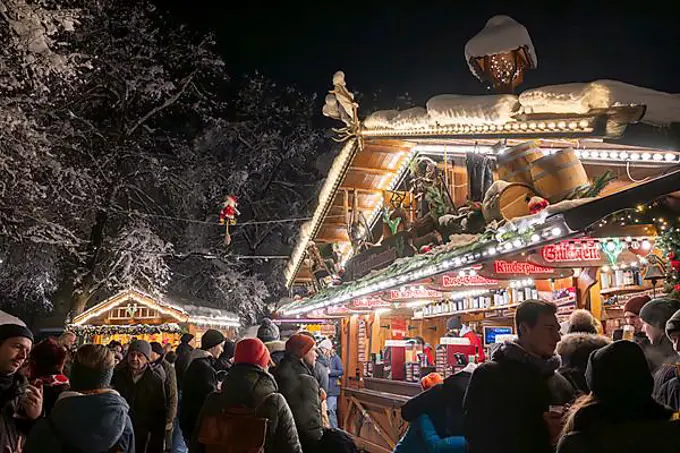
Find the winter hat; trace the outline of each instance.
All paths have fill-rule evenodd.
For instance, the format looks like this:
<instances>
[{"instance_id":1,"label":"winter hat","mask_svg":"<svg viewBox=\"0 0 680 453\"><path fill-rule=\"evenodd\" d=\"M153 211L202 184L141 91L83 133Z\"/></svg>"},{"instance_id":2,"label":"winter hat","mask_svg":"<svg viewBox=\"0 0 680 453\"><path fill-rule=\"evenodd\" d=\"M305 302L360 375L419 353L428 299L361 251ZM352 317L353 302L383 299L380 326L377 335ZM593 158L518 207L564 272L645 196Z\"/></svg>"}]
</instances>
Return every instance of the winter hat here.
<instances>
[{"instance_id":1,"label":"winter hat","mask_svg":"<svg viewBox=\"0 0 680 453\"><path fill-rule=\"evenodd\" d=\"M680 310L675 312L671 318L667 321L665 330L668 337L673 333L680 332Z\"/></svg>"},{"instance_id":2,"label":"winter hat","mask_svg":"<svg viewBox=\"0 0 680 453\"><path fill-rule=\"evenodd\" d=\"M165 355L164 354L163 346L158 342L151 342L150 344L152 351L161 356Z\"/></svg>"},{"instance_id":3,"label":"winter hat","mask_svg":"<svg viewBox=\"0 0 680 453\"><path fill-rule=\"evenodd\" d=\"M128 349L128 353L137 352L143 354L149 361L152 350L152 347L147 341L143 340L136 340L131 342Z\"/></svg>"},{"instance_id":4,"label":"winter hat","mask_svg":"<svg viewBox=\"0 0 680 453\"><path fill-rule=\"evenodd\" d=\"M67 355L67 350L52 338L48 338L37 344L32 350L30 354L30 368L32 377L36 378L54 375L62 374Z\"/></svg>"},{"instance_id":5,"label":"winter hat","mask_svg":"<svg viewBox=\"0 0 680 453\"><path fill-rule=\"evenodd\" d=\"M597 334L597 326L595 317L587 310L581 309L576 310L570 315L568 333L582 333Z\"/></svg>"},{"instance_id":6,"label":"winter hat","mask_svg":"<svg viewBox=\"0 0 680 453\"><path fill-rule=\"evenodd\" d=\"M586 372L586 379L588 386L592 392L601 402L616 402L622 399L628 400L633 402L644 401L650 398L653 390L654 382L643 350L634 342L619 340L591 353Z\"/></svg>"},{"instance_id":7,"label":"winter hat","mask_svg":"<svg viewBox=\"0 0 680 453\"><path fill-rule=\"evenodd\" d=\"M220 359L227 360L229 360L234 357L236 344L235 342L229 339L226 339L224 343L224 347L223 352L220 357Z\"/></svg>"},{"instance_id":8,"label":"winter hat","mask_svg":"<svg viewBox=\"0 0 680 453\"><path fill-rule=\"evenodd\" d=\"M647 295L638 296L632 297L626 302L623 309L624 313L628 312L633 313L636 315L639 315L641 310L645 304L651 301L651 298Z\"/></svg>"},{"instance_id":9,"label":"winter hat","mask_svg":"<svg viewBox=\"0 0 680 453\"><path fill-rule=\"evenodd\" d=\"M225 338L223 334L218 331L213 329L209 329L202 335L201 340L201 349L206 351L224 342Z\"/></svg>"},{"instance_id":10,"label":"winter hat","mask_svg":"<svg viewBox=\"0 0 680 453\"><path fill-rule=\"evenodd\" d=\"M671 318L676 311L680 310L680 301L668 298L661 298L652 300L643 306L638 316L646 323L661 330L665 330L667 321Z\"/></svg>"},{"instance_id":11,"label":"winter hat","mask_svg":"<svg viewBox=\"0 0 680 453\"><path fill-rule=\"evenodd\" d=\"M436 372L432 372L427 375L420 380L420 384L423 390L425 391L435 386L444 382L442 376Z\"/></svg>"},{"instance_id":12,"label":"winter hat","mask_svg":"<svg viewBox=\"0 0 680 453\"><path fill-rule=\"evenodd\" d=\"M0 311L0 345L9 338L18 337L22 337L27 338L33 342L34 338L32 332L28 329L23 321L5 312Z\"/></svg>"},{"instance_id":13,"label":"winter hat","mask_svg":"<svg viewBox=\"0 0 680 453\"><path fill-rule=\"evenodd\" d=\"M240 341L236 344L234 358L234 364L247 364L256 365L262 368L267 368L270 363L270 355L269 351L264 344L259 338L248 338Z\"/></svg>"},{"instance_id":14,"label":"winter hat","mask_svg":"<svg viewBox=\"0 0 680 453\"><path fill-rule=\"evenodd\" d=\"M311 350L315 347L315 343L314 339L310 336L302 333L298 333L291 336L286 343L286 352L294 355L299 358L303 357Z\"/></svg>"},{"instance_id":15,"label":"winter hat","mask_svg":"<svg viewBox=\"0 0 680 453\"><path fill-rule=\"evenodd\" d=\"M318 347L326 350L330 351L333 349L333 345L331 341L330 340L326 338L318 344Z\"/></svg>"},{"instance_id":16,"label":"winter hat","mask_svg":"<svg viewBox=\"0 0 680 453\"><path fill-rule=\"evenodd\" d=\"M187 333L186 333L182 335L180 339L180 342L186 344L190 343L194 338L194 335Z\"/></svg>"},{"instance_id":17,"label":"winter hat","mask_svg":"<svg viewBox=\"0 0 680 453\"><path fill-rule=\"evenodd\" d=\"M280 333L279 329L270 318L264 318L260 326L257 331L257 337L264 343L280 340Z\"/></svg>"}]
</instances>

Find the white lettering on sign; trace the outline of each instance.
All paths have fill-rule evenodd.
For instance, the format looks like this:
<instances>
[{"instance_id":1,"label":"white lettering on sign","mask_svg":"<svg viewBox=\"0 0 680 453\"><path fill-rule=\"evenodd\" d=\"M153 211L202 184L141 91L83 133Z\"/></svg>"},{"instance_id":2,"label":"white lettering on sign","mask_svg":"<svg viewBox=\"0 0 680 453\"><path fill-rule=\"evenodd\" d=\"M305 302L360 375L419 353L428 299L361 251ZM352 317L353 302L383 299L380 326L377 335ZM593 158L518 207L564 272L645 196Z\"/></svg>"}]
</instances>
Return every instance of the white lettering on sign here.
<instances>
[{"instance_id":1,"label":"white lettering on sign","mask_svg":"<svg viewBox=\"0 0 680 453\"><path fill-rule=\"evenodd\" d=\"M520 275L522 274L526 275L539 274L552 274L555 269L524 262L513 261L509 262L500 260L496 260L494 263L494 271L498 274L516 274Z\"/></svg>"},{"instance_id":2,"label":"white lettering on sign","mask_svg":"<svg viewBox=\"0 0 680 453\"><path fill-rule=\"evenodd\" d=\"M455 275L444 275L442 278L442 286L446 288L454 287L469 286L481 286L500 283L497 280L486 278L482 276L478 275L471 276L467 275L463 276Z\"/></svg>"},{"instance_id":3,"label":"white lettering on sign","mask_svg":"<svg viewBox=\"0 0 680 453\"><path fill-rule=\"evenodd\" d=\"M541 254L543 259L548 263L565 262L582 262L601 261L600 248L597 242L591 241L581 241L576 243L563 242L543 247Z\"/></svg>"},{"instance_id":4,"label":"white lettering on sign","mask_svg":"<svg viewBox=\"0 0 680 453\"><path fill-rule=\"evenodd\" d=\"M385 293L384 297L391 301L399 300L422 299L434 299L441 298L442 294L438 291L431 290L427 289L415 288L408 288L406 289L401 289L391 290Z\"/></svg>"}]
</instances>

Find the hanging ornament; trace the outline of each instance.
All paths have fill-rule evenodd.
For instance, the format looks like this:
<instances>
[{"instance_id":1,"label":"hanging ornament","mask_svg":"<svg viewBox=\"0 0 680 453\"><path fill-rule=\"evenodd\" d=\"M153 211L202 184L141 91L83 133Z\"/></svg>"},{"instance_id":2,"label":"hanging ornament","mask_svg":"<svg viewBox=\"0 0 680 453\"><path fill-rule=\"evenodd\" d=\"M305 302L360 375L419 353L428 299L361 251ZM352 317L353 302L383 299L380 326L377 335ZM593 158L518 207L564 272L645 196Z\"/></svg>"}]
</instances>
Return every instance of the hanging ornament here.
<instances>
[{"instance_id":1,"label":"hanging ornament","mask_svg":"<svg viewBox=\"0 0 680 453\"><path fill-rule=\"evenodd\" d=\"M219 224L225 226L225 234L224 241L225 245L229 245L231 242L231 236L229 230L230 225L236 225L236 217L241 214L237 208L238 204L237 198L233 195L227 195L222 204L222 208L219 215Z\"/></svg>"}]
</instances>

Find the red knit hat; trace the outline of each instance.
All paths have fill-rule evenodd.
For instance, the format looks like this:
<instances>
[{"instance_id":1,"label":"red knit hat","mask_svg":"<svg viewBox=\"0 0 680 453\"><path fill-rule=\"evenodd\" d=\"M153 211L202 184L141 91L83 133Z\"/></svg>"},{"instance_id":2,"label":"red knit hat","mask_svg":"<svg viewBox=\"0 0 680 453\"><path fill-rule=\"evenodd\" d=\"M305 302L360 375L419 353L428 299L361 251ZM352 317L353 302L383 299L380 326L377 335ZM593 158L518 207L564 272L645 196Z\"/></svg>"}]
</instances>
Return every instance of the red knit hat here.
<instances>
[{"instance_id":1,"label":"red knit hat","mask_svg":"<svg viewBox=\"0 0 680 453\"><path fill-rule=\"evenodd\" d=\"M257 365L263 368L267 368L270 363L270 354L268 349L260 339L256 338L247 338L237 342L234 355L234 363L238 364L242 363L246 364Z\"/></svg>"},{"instance_id":2,"label":"red knit hat","mask_svg":"<svg viewBox=\"0 0 680 453\"><path fill-rule=\"evenodd\" d=\"M50 375L62 374L67 355L66 349L60 345L57 341L52 338L47 338L35 346L31 352L29 361L31 370L31 375L35 378L44 377Z\"/></svg>"},{"instance_id":3,"label":"red knit hat","mask_svg":"<svg viewBox=\"0 0 680 453\"><path fill-rule=\"evenodd\" d=\"M316 343L312 337L308 335L302 334L295 334L290 337L286 343L286 352L290 353L300 358L304 357L310 350L314 348Z\"/></svg>"},{"instance_id":4,"label":"red knit hat","mask_svg":"<svg viewBox=\"0 0 680 453\"><path fill-rule=\"evenodd\" d=\"M651 301L650 297L646 295L636 296L631 298L625 303L624 308L624 312L630 312L635 314L639 316L641 310L644 305Z\"/></svg>"},{"instance_id":5,"label":"red knit hat","mask_svg":"<svg viewBox=\"0 0 680 453\"><path fill-rule=\"evenodd\" d=\"M430 373L421 379L420 383L423 390L427 390L436 385L443 383L443 379L441 375L437 373L433 372L434 373Z\"/></svg>"}]
</instances>

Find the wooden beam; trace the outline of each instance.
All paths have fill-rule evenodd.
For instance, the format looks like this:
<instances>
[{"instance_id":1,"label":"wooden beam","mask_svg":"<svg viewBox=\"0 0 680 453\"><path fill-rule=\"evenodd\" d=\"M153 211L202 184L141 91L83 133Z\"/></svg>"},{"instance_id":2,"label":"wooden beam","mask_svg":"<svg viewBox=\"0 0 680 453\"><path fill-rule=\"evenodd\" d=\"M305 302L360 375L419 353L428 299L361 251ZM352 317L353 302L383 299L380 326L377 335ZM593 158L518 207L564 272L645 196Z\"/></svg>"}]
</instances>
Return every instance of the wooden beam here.
<instances>
[{"instance_id":1,"label":"wooden beam","mask_svg":"<svg viewBox=\"0 0 680 453\"><path fill-rule=\"evenodd\" d=\"M370 167L358 166L350 166L349 169L350 171L354 171L362 173L375 174L381 175L388 174L395 174L396 172L392 170L381 168Z\"/></svg>"},{"instance_id":2,"label":"wooden beam","mask_svg":"<svg viewBox=\"0 0 680 453\"><path fill-rule=\"evenodd\" d=\"M382 195L383 191L383 190L378 189L364 188L360 188L343 186L339 188L342 190L346 190L350 191L354 190L359 193L376 194Z\"/></svg>"}]
</instances>

